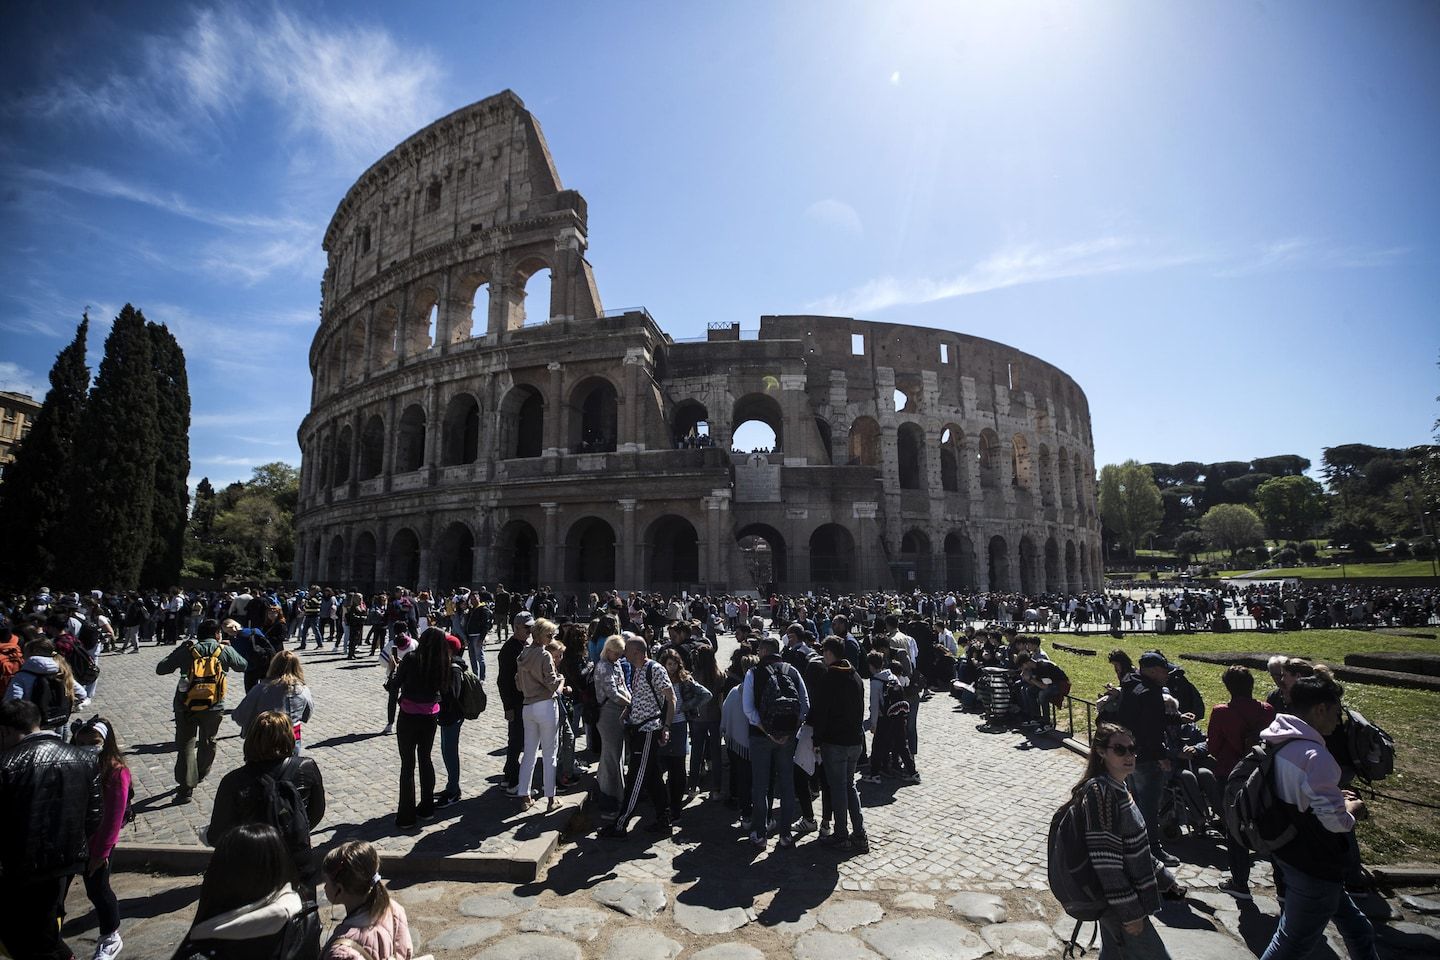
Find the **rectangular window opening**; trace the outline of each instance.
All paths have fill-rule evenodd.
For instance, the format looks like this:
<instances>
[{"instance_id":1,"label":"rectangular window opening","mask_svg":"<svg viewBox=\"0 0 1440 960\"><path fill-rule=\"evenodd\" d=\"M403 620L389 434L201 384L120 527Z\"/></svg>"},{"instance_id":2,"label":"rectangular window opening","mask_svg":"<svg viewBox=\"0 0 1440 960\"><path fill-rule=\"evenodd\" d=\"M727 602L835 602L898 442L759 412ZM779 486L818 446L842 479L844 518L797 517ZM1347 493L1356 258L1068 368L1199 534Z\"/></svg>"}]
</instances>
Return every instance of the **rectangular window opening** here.
<instances>
[{"instance_id":1,"label":"rectangular window opening","mask_svg":"<svg viewBox=\"0 0 1440 960\"><path fill-rule=\"evenodd\" d=\"M939 347L941 364L949 364L949 344L942 343Z\"/></svg>"},{"instance_id":2,"label":"rectangular window opening","mask_svg":"<svg viewBox=\"0 0 1440 960\"><path fill-rule=\"evenodd\" d=\"M1013 363L1007 361L1007 383L1010 390L1015 389L1015 381Z\"/></svg>"},{"instance_id":3,"label":"rectangular window opening","mask_svg":"<svg viewBox=\"0 0 1440 960\"><path fill-rule=\"evenodd\" d=\"M857 356L863 356L865 353L865 335L857 333L851 335L851 345L852 355Z\"/></svg>"}]
</instances>

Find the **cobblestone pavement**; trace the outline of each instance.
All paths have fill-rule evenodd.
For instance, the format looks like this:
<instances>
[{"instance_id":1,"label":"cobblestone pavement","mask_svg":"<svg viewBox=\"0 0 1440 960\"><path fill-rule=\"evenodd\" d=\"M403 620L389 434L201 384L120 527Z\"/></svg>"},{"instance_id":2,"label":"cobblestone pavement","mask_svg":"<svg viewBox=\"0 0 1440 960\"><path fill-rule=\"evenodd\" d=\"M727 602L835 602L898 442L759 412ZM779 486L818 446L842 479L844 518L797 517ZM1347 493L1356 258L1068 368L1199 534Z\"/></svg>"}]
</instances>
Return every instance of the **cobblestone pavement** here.
<instances>
[{"instance_id":1,"label":"cobblestone pavement","mask_svg":"<svg viewBox=\"0 0 1440 960\"><path fill-rule=\"evenodd\" d=\"M424 950L448 957L696 957L700 960L765 957L915 959L919 958L1058 955L1054 931L1069 936L1070 926L1045 888L1044 841L1050 817L1080 772L1079 758L1050 744L1032 746L1018 734L979 732L979 717L957 713L949 697L925 702L919 716L921 785L865 785L862 794L872 852L846 858L807 839L793 850L755 850L720 802L705 800L687 808L673 837L659 840L641 830L621 842L596 839L584 815L567 825L577 840L564 845L541 882L525 885L411 881L397 897L409 909ZM467 723L462 738L463 803L420 833L395 837L391 824L399 768L392 739L380 734L386 710L375 661L348 662L327 650L302 654L317 708L305 731L307 749L323 770L330 807L315 837L319 845L338 835L366 837L389 851L440 853L477 848L516 812L498 793L502 738L498 700L480 721ZM138 655L105 655L96 708L114 720L132 755L138 816L120 842L197 843L221 775L241 762L237 727L226 719L214 769L187 806L173 804L173 731L169 705L175 679L152 672L163 651L148 646ZM1232 900L1214 891L1224 854L1211 842L1187 838L1173 847L1189 863L1179 873L1194 891L1186 907L1169 906L1162 920L1175 957L1244 957L1260 951L1274 926L1275 903L1263 895L1243 914ZM128 957L167 957L193 912L198 880L130 873L118 877ZM78 883L69 899L72 947L90 949L94 917ZM1396 924L1391 937L1424 937L1430 928ZM1261 864L1254 880L1263 893L1269 870ZM657 899L666 906L648 918ZM239 700L238 677L229 702Z\"/></svg>"}]
</instances>

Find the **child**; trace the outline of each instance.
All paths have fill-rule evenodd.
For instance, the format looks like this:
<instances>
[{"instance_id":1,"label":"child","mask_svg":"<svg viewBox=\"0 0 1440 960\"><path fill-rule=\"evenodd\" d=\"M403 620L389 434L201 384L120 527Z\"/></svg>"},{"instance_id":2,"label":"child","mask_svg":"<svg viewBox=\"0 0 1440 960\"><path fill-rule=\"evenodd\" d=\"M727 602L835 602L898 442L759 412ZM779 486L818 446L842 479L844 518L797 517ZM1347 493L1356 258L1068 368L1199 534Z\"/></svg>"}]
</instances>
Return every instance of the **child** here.
<instances>
[{"instance_id":1,"label":"child","mask_svg":"<svg viewBox=\"0 0 1440 960\"><path fill-rule=\"evenodd\" d=\"M85 890L95 908L100 927L100 936L95 947L94 960L111 960L121 952L123 944L119 931L120 919L117 899L110 885L109 859L125 822L131 791L131 774L125 762L111 723L102 717L97 716L74 727L74 745L98 752L102 799L101 823L89 840L89 861L84 878Z\"/></svg>"},{"instance_id":2,"label":"child","mask_svg":"<svg viewBox=\"0 0 1440 960\"><path fill-rule=\"evenodd\" d=\"M392 900L379 872L379 855L372 845L363 841L347 841L329 851L323 861L326 895L330 902L344 907L346 915L336 928L322 953L323 960L369 960L373 958L392 958L396 960L410 960L414 952L404 907Z\"/></svg>"},{"instance_id":3,"label":"child","mask_svg":"<svg viewBox=\"0 0 1440 960\"><path fill-rule=\"evenodd\" d=\"M880 783L882 775L894 776L910 782L920 782L906 739L906 726L910 705L904 693L909 679L896 673L896 663L887 664L885 653L879 650L872 650L866 658L870 671L870 715L867 726L875 732L869 774L862 780L868 783Z\"/></svg>"}]
</instances>

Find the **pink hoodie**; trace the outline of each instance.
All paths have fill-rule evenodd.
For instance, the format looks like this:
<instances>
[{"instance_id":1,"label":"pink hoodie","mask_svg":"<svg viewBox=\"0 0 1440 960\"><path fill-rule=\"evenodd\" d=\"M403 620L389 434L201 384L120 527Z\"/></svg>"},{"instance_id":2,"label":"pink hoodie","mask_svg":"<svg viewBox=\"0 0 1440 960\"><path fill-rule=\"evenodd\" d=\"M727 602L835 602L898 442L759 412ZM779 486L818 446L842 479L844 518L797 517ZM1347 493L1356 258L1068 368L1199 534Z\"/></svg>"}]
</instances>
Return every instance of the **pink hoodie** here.
<instances>
[{"instance_id":1,"label":"pink hoodie","mask_svg":"<svg viewBox=\"0 0 1440 960\"><path fill-rule=\"evenodd\" d=\"M1282 800L1295 806L1302 812L1310 810L1325 828L1334 833L1348 833L1354 829L1355 819L1346 809L1344 797L1339 787L1341 772L1339 764L1325 746L1322 735L1298 716L1280 713L1261 734L1262 741L1277 749L1274 766L1276 795Z\"/></svg>"}]
</instances>

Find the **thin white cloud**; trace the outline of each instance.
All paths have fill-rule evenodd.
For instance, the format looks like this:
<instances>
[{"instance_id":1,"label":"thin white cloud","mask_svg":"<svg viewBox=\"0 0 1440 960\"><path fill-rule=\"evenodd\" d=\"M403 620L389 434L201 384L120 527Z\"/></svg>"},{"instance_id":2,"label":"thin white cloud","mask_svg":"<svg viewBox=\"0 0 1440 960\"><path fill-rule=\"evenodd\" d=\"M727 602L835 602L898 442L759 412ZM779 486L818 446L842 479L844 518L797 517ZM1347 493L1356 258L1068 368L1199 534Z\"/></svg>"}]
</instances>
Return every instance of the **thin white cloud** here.
<instances>
[{"instance_id":1,"label":"thin white cloud","mask_svg":"<svg viewBox=\"0 0 1440 960\"><path fill-rule=\"evenodd\" d=\"M292 445L294 441L271 438L258 437L241 435L232 435L232 439L247 443L268 446L283 446Z\"/></svg>"},{"instance_id":2,"label":"thin white cloud","mask_svg":"<svg viewBox=\"0 0 1440 960\"><path fill-rule=\"evenodd\" d=\"M237 466L248 467L264 462L253 457L241 457L221 455L215 455L197 459L194 463L201 464L223 466Z\"/></svg>"},{"instance_id":3,"label":"thin white cloud","mask_svg":"<svg viewBox=\"0 0 1440 960\"><path fill-rule=\"evenodd\" d=\"M805 211L806 218L825 229L837 231L853 237L863 236L863 224L859 215L852 206L834 198L827 198L811 204Z\"/></svg>"},{"instance_id":4,"label":"thin white cloud","mask_svg":"<svg viewBox=\"0 0 1440 960\"><path fill-rule=\"evenodd\" d=\"M191 428L241 427L267 423L292 423L297 425L304 414L303 408L298 414L292 410L271 410L238 410L229 412L193 414L191 418Z\"/></svg>"},{"instance_id":5,"label":"thin white cloud","mask_svg":"<svg viewBox=\"0 0 1440 960\"><path fill-rule=\"evenodd\" d=\"M921 304L1038 283L1095 276L1146 273L1189 266L1208 265L1216 277L1231 278L1284 269L1347 269L1385 266L1406 256L1408 247L1335 246L1304 238L1286 238L1239 251L1178 249L1168 245L1122 236L1106 236L1047 249L1035 244L1006 247L954 275L940 278L882 276L843 292L812 301L805 308L816 313L857 316L897 306Z\"/></svg>"},{"instance_id":6,"label":"thin white cloud","mask_svg":"<svg viewBox=\"0 0 1440 960\"><path fill-rule=\"evenodd\" d=\"M381 27L350 24L331 25L308 21L279 8L252 17L238 9L202 10L181 33L150 37L144 45L141 66L98 79L70 78L9 105L7 109L56 121L79 115L119 129L132 129L171 148L190 149L226 130L241 105L254 98L269 105L286 133L301 138L316 136L350 162L371 158L437 115L441 74L426 49L402 44Z\"/></svg>"},{"instance_id":7,"label":"thin white cloud","mask_svg":"<svg viewBox=\"0 0 1440 960\"><path fill-rule=\"evenodd\" d=\"M11 361L0 361L0 390L26 394L36 399L42 399L47 391L45 377L19 365Z\"/></svg>"}]
</instances>

